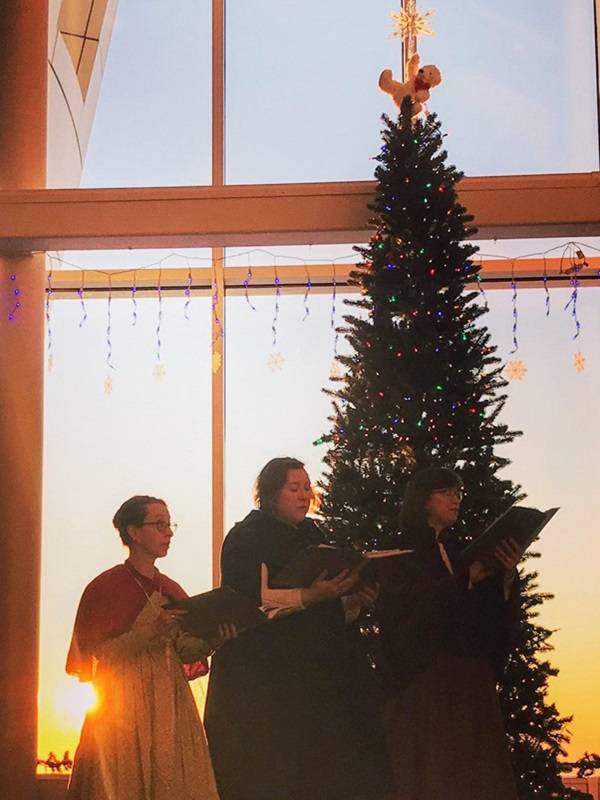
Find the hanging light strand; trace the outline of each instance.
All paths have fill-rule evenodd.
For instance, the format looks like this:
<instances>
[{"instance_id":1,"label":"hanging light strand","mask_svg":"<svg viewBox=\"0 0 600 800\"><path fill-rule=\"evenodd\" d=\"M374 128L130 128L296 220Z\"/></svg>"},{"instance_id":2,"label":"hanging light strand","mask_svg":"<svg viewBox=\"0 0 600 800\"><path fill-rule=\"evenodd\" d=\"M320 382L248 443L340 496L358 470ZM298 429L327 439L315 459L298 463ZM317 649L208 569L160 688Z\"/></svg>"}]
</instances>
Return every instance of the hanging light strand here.
<instances>
[{"instance_id":1,"label":"hanging light strand","mask_svg":"<svg viewBox=\"0 0 600 800\"><path fill-rule=\"evenodd\" d=\"M10 309L8 313L8 319L10 322L14 321L21 307L21 294L20 289L17 284L17 278L16 273L11 273L9 276L10 286L11 284L10 293L10 299L9 301Z\"/></svg>"},{"instance_id":2,"label":"hanging light strand","mask_svg":"<svg viewBox=\"0 0 600 800\"><path fill-rule=\"evenodd\" d=\"M337 295L337 277L335 260L332 263L332 297L331 312L330 325L332 332L334 335L334 346L333 344L334 355L337 355L337 350L339 335L337 328L337 321L336 317L337 313L336 305Z\"/></svg>"},{"instance_id":3,"label":"hanging light strand","mask_svg":"<svg viewBox=\"0 0 600 800\"><path fill-rule=\"evenodd\" d=\"M137 301L136 297L137 293L137 271L134 271L132 287L131 288L132 314L131 326L136 326L137 322L138 315L137 310Z\"/></svg>"},{"instance_id":4,"label":"hanging light strand","mask_svg":"<svg viewBox=\"0 0 600 800\"><path fill-rule=\"evenodd\" d=\"M545 312L547 318L550 314L551 301L550 292L548 286L547 262L545 253L543 255L544 268L543 271L543 280L545 295Z\"/></svg>"},{"instance_id":5,"label":"hanging light strand","mask_svg":"<svg viewBox=\"0 0 600 800\"><path fill-rule=\"evenodd\" d=\"M280 284L281 283L277 269L277 259L275 256L274 263L274 276L275 295L274 314L271 327L273 335L272 345L275 346L277 341L277 325L279 313L280 293L281 295Z\"/></svg>"},{"instance_id":6,"label":"hanging light strand","mask_svg":"<svg viewBox=\"0 0 600 800\"><path fill-rule=\"evenodd\" d=\"M224 337L224 330L219 315L219 291L217 277L217 271L216 263L213 263L211 291L211 309L213 321L214 333L212 344L213 348L218 339Z\"/></svg>"},{"instance_id":7,"label":"hanging light strand","mask_svg":"<svg viewBox=\"0 0 600 800\"><path fill-rule=\"evenodd\" d=\"M512 267L512 276L511 280L512 296L512 319L513 317L512 334L513 348L510 352L511 355L518 350L518 340L517 336L518 328L518 313L517 302L518 298L517 291L517 285L514 274L514 261Z\"/></svg>"},{"instance_id":8,"label":"hanging light strand","mask_svg":"<svg viewBox=\"0 0 600 800\"><path fill-rule=\"evenodd\" d=\"M158 302L157 313L156 342L156 351L157 363L161 363L161 354L162 346L161 335L162 323L163 309L162 286L162 269L159 269L157 288L157 298Z\"/></svg>"},{"instance_id":9,"label":"hanging light strand","mask_svg":"<svg viewBox=\"0 0 600 800\"><path fill-rule=\"evenodd\" d=\"M186 286L184 290L184 295L186 299L184 306L184 316L186 320L190 319L189 313L191 297L191 289L193 280L190 261L187 258L187 263L188 269Z\"/></svg>"},{"instance_id":10,"label":"hanging light strand","mask_svg":"<svg viewBox=\"0 0 600 800\"><path fill-rule=\"evenodd\" d=\"M80 328L82 328L88 317L85 302L84 296L85 288L85 270L82 270L82 277L81 284L77 291L77 294L79 298L81 310L81 317L78 326Z\"/></svg>"},{"instance_id":11,"label":"hanging light strand","mask_svg":"<svg viewBox=\"0 0 600 800\"><path fill-rule=\"evenodd\" d=\"M581 330L581 325L578 318L578 312L577 308L578 294L580 282L578 276L579 272L581 268L578 264L574 264L572 268L572 272L570 284L572 289L570 297L564 308L565 312L570 309L575 331L571 339L577 339Z\"/></svg>"},{"instance_id":12,"label":"hanging light strand","mask_svg":"<svg viewBox=\"0 0 600 800\"><path fill-rule=\"evenodd\" d=\"M243 282L245 298L247 303L253 311L257 311L255 307L252 303L250 299L249 292L249 287L253 277L251 266L251 254L247 252L247 259L248 267L246 276Z\"/></svg>"},{"instance_id":13,"label":"hanging light strand","mask_svg":"<svg viewBox=\"0 0 600 800\"><path fill-rule=\"evenodd\" d=\"M476 279L479 293L483 301L485 310L486 312L489 311L489 306L486 293L483 286L479 270L476 274ZM480 270L483 265L480 260Z\"/></svg>"},{"instance_id":14,"label":"hanging light strand","mask_svg":"<svg viewBox=\"0 0 600 800\"><path fill-rule=\"evenodd\" d=\"M306 282L306 287L303 300L304 310L304 314L301 320L304 322L310 314L310 309L308 303L308 298L312 288L312 284L309 271L306 262L304 263L307 281Z\"/></svg>"},{"instance_id":15,"label":"hanging light strand","mask_svg":"<svg viewBox=\"0 0 600 800\"><path fill-rule=\"evenodd\" d=\"M53 274L52 267L52 261L50 256L50 268L47 273L47 283L45 307L47 350L47 367L48 371L52 371L53 363L52 338L51 304L50 305L53 292L52 279Z\"/></svg>"},{"instance_id":16,"label":"hanging light strand","mask_svg":"<svg viewBox=\"0 0 600 800\"><path fill-rule=\"evenodd\" d=\"M108 284L109 288L107 302L107 314L106 337L107 350L106 361L107 364L110 369L115 370L115 367L112 362L112 279L109 273L108 280Z\"/></svg>"}]
</instances>

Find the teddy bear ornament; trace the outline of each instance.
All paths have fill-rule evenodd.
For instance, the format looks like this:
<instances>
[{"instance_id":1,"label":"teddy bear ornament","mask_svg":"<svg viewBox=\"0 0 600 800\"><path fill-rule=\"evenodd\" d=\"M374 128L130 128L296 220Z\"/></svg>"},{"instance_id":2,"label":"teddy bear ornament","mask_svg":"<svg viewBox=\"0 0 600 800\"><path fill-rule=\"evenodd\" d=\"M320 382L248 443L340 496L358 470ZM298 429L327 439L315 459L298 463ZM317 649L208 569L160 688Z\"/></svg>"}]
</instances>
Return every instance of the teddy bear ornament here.
<instances>
[{"instance_id":1,"label":"teddy bear ornament","mask_svg":"<svg viewBox=\"0 0 600 800\"><path fill-rule=\"evenodd\" d=\"M407 63L407 79L404 83L394 80L392 70L386 69L381 72L379 79L379 88L390 95L399 109L405 97L410 96L412 100L412 118L416 117L423 110L423 105L430 97L430 89L440 84L442 80L441 72L436 65L427 65L419 67L420 57L416 52Z\"/></svg>"}]
</instances>

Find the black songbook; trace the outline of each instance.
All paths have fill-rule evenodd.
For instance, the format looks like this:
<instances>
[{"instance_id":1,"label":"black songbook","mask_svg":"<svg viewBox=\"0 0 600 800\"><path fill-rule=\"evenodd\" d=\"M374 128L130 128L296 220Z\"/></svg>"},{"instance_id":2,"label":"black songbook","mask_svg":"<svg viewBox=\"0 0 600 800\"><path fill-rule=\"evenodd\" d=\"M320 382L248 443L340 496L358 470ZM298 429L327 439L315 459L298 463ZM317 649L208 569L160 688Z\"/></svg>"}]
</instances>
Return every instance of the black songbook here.
<instances>
[{"instance_id":1,"label":"black songbook","mask_svg":"<svg viewBox=\"0 0 600 800\"><path fill-rule=\"evenodd\" d=\"M326 573L324 578L331 579L344 570L361 573L361 578L367 583L372 584L377 582L379 573L384 564L390 564L389 558L409 552L397 549L364 552L348 547L339 547L327 545L313 545L306 548L298 553L270 582L271 588L307 588L319 575Z\"/></svg>"},{"instance_id":2,"label":"black songbook","mask_svg":"<svg viewBox=\"0 0 600 800\"><path fill-rule=\"evenodd\" d=\"M165 605L165 609L185 609L188 613L179 620L183 630L200 638L210 638L218 634L218 628L220 624L229 623L233 624L239 632L252 628L266 621L267 617L259 608L254 601L228 587L222 587L200 594L179 600L172 601Z\"/></svg>"},{"instance_id":3,"label":"black songbook","mask_svg":"<svg viewBox=\"0 0 600 800\"><path fill-rule=\"evenodd\" d=\"M497 518L472 542L461 552L460 559L463 564L467 565L478 559L497 562L493 554L495 549L499 543L512 537L524 550L528 548L559 509L558 507L543 511L528 507L513 505Z\"/></svg>"},{"instance_id":4,"label":"black songbook","mask_svg":"<svg viewBox=\"0 0 600 800\"><path fill-rule=\"evenodd\" d=\"M324 577L329 579L334 577L344 570L356 571L361 569L368 563L366 558L360 551L347 547L338 547L326 545L312 545L300 551L273 577L269 581L271 588L308 588L320 574L326 573Z\"/></svg>"},{"instance_id":5,"label":"black songbook","mask_svg":"<svg viewBox=\"0 0 600 800\"><path fill-rule=\"evenodd\" d=\"M367 567L362 574L362 578L368 585L387 585L394 582L402 576L404 561L401 557L412 554L414 551L410 549L394 549L369 551L365 553L365 557L368 563Z\"/></svg>"}]
</instances>

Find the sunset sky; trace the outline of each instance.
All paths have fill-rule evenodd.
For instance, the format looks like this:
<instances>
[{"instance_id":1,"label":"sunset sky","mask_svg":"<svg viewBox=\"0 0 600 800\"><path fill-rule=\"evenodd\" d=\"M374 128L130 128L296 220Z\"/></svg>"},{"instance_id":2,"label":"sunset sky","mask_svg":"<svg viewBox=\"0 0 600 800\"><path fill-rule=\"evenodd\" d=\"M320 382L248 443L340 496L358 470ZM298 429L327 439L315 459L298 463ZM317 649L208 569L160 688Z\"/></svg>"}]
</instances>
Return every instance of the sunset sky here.
<instances>
[{"instance_id":1,"label":"sunset sky","mask_svg":"<svg viewBox=\"0 0 600 800\"><path fill-rule=\"evenodd\" d=\"M107 364L107 300L86 300L85 315L79 300L53 300L50 330L54 366L46 380L46 415L39 753L74 751L88 694L63 671L78 596L92 577L125 557L110 521L122 499L139 492L164 497L179 528L169 555L159 566L193 594L211 587L210 297L193 297L186 320L183 297L164 298L161 336L162 382L152 377L157 358L157 298L138 302L136 325L130 299L113 300L111 327L112 370ZM541 623L555 630L551 662L562 670L550 689L562 715L573 714L571 756L600 750L600 625L599 541L600 497L597 490L600 431L595 421L600 385L600 289L587 287L579 292L578 311L582 329L575 341L568 289L552 290L550 316L546 316L544 290L520 288L518 295L518 351L512 354L512 292L487 290L490 312L484 319L504 360L522 360L528 370L523 380L511 382L504 421L525 434L509 447L509 477L523 485L530 505L562 508L539 542L540 587L556 596L542 607ZM399 64L399 44L390 38L389 1L278 2L232 3L228 19L228 181L365 180L372 176L382 114L394 108L375 86L380 68ZM575 53L578 75L593 75L592 2L546 2L543 18L533 11L539 4L464 1L458 16L451 0L435 3L434 37L421 41L422 60L440 64L445 83L433 93L430 108L441 113L450 158L469 175L598 170L595 85L578 79L577 118L565 112ZM210 37L208 0L153 1L121 0L82 183L87 186L206 184L210 179ZM287 453L305 460L314 481L320 474L323 451L311 445L328 426L329 400L324 394L334 353L331 294L309 294L307 317L303 293L279 298L276 346L272 344L275 297L271 293L252 297L253 309L242 295L227 299L227 356L226 525L232 524L250 510L252 480L266 459ZM167 253L72 253L64 256L79 266L141 266ZM552 242L482 242L483 252L517 256L552 246ZM299 250L308 261L354 255L350 247L314 248ZM267 362L274 351L283 357L281 369L273 371ZM585 370L577 372L572 362L577 351L585 355ZM270 247L284 261L290 250ZM112 393L103 391L107 375L112 376ZM264 254L256 254L257 263L270 263ZM269 42L269 47L256 47L257 38ZM336 317L344 311L338 294Z\"/></svg>"}]
</instances>

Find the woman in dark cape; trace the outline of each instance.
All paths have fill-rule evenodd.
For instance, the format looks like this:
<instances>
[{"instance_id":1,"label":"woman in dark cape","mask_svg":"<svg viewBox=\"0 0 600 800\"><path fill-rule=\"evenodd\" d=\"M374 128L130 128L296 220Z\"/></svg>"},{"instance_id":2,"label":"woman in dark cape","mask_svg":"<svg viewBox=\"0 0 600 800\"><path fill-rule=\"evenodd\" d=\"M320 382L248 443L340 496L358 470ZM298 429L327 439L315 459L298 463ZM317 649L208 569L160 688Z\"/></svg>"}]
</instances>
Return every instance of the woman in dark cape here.
<instances>
[{"instance_id":1,"label":"woman in dark cape","mask_svg":"<svg viewBox=\"0 0 600 800\"><path fill-rule=\"evenodd\" d=\"M476 561L467 568L458 566L458 548L448 530L457 520L462 494L462 482L457 474L444 468L430 468L417 473L408 484L401 514L401 548L409 551L393 560L378 602L382 650L389 669L389 695L386 711L389 748L397 786L396 800L483 800L516 800L516 791L495 683L510 649L511 627L518 617L518 580L514 568L522 553L513 541L503 542L494 554L502 566L493 571Z\"/></svg>"},{"instance_id":2,"label":"woman in dark cape","mask_svg":"<svg viewBox=\"0 0 600 800\"><path fill-rule=\"evenodd\" d=\"M300 551L325 539L313 521L306 517L312 495L309 479L301 462L288 458L271 460L259 475L257 490L259 509L251 512L228 533L222 551L222 583L251 598L267 609L272 620L228 643L213 659L204 720L221 800L384 800L391 783L383 733L378 721L376 698L370 695L369 667L361 661L355 636L360 635L346 622L354 599L356 611L370 599L365 595L348 599L341 597L354 590L354 578L342 573L331 581L317 580L309 589L272 590L267 583Z\"/></svg>"}]
</instances>

